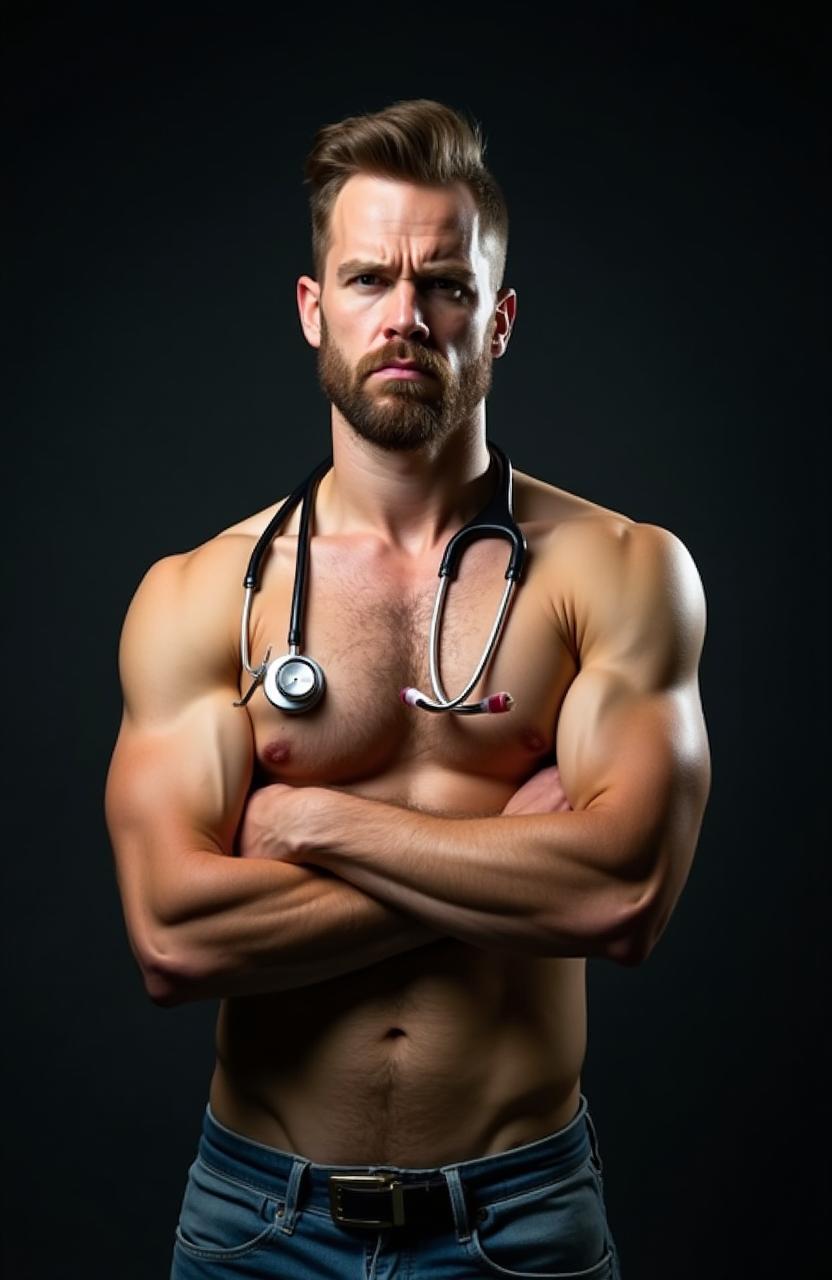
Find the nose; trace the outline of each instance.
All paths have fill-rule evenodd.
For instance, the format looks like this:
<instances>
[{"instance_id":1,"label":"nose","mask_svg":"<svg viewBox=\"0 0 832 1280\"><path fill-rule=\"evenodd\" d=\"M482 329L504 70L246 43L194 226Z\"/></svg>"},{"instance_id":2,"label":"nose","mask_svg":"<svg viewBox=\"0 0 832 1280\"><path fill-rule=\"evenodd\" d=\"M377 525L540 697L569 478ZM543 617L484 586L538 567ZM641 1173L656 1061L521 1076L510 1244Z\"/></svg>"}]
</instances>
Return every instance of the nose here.
<instances>
[{"instance_id":1,"label":"nose","mask_svg":"<svg viewBox=\"0 0 832 1280\"><path fill-rule=\"evenodd\" d=\"M419 303L418 291L411 280L401 279L389 294L384 326L384 338L389 341L397 337L409 340L423 341L429 337L430 331Z\"/></svg>"}]
</instances>

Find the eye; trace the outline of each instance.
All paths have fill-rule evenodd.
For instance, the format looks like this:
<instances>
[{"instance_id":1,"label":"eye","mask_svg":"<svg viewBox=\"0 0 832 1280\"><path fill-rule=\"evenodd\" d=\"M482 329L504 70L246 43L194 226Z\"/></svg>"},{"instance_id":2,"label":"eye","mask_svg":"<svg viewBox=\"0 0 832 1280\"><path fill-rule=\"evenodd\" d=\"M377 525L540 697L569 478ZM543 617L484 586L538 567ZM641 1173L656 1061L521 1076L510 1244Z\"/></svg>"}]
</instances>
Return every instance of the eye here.
<instances>
[{"instance_id":1,"label":"eye","mask_svg":"<svg viewBox=\"0 0 832 1280\"><path fill-rule=\"evenodd\" d=\"M461 301L470 295L470 290L463 283L452 278L436 277L426 277L421 286L429 290L437 289L443 293L456 294L455 301ZM382 279L377 273L363 272L352 277L351 283L356 283L365 287L373 287Z\"/></svg>"},{"instance_id":2,"label":"eye","mask_svg":"<svg viewBox=\"0 0 832 1280\"><path fill-rule=\"evenodd\" d=\"M468 290L462 283L451 278L432 278L426 283L435 285L444 292L450 292L459 294L461 298L467 295Z\"/></svg>"}]
</instances>

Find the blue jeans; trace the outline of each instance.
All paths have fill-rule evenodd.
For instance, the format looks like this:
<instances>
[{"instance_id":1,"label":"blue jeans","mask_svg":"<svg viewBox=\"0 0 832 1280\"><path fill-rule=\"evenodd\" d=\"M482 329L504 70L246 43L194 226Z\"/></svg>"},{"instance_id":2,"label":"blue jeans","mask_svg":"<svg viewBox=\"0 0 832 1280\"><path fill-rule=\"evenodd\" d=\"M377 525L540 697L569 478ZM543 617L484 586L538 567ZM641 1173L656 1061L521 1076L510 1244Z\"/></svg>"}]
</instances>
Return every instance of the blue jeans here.
<instances>
[{"instance_id":1,"label":"blue jeans","mask_svg":"<svg viewBox=\"0 0 832 1280\"><path fill-rule=\"evenodd\" d=\"M223 1280L227 1277L280 1277L286 1280L456 1280L487 1276L620 1280L618 1257L606 1216L599 1144L583 1093L577 1114L567 1126L543 1138L496 1154L427 1169L381 1165L324 1165L252 1140L221 1125L207 1104L196 1158L190 1167L176 1231L170 1280ZM392 1172L404 1183L436 1178L443 1219L424 1226L353 1226L333 1220L329 1175ZM348 1213L376 1217L351 1207Z\"/></svg>"}]
</instances>

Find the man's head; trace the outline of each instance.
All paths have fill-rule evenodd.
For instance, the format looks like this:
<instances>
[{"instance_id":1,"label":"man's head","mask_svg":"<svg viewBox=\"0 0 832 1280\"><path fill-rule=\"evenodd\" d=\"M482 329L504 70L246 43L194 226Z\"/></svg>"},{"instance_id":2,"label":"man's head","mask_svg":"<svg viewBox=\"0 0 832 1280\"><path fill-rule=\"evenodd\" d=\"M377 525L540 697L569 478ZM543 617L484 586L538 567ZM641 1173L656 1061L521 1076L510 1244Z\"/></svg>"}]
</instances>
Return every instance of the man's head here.
<instances>
[{"instance_id":1,"label":"man's head","mask_svg":"<svg viewBox=\"0 0 832 1280\"><path fill-rule=\"evenodd\" d=\"M306 180L310 184L314 258L317 281L305 276L298 281L298 302L305 336L318 350L318 373L324 392L356 434L386 449L414 449L440 440L474 422L491 385L491 362L505 350L515 313L515 291L501 287L507 250L508 218L500 188L483 163L480 130L448 107L426 99L399 103L373 115L350 118L319 130L306 164ZM391 360L411 361L423 375L407 378L378 372Z\"/></svg>"}]
</instances>

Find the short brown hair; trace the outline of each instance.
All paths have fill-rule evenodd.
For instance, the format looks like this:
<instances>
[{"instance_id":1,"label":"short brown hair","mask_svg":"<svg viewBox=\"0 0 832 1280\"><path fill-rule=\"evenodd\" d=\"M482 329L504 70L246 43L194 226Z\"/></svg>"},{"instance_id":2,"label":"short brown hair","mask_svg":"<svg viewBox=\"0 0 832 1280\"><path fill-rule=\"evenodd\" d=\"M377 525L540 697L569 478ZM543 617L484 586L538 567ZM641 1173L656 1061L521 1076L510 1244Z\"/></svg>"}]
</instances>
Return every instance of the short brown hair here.
<instances>
[{"instance_id":1,"label":"short brown hair","mask_svg":"<svg viewBox=\"0 0 832 1280\"><path fill-rule=\"evenodd\" d=\"M498 248L492 267L491 278L495 293L502 285L508 241L508 211L501 188L482 160L486 146L479 123L444 104L428 99L401 100L378 112L348 117L318 130L304 165L305 183L309 184L314 268L318 282L322 285L329 246L331 213L340 190L352 175L365 173L427 185L445 185L460 181L470 188L480 214L481 234L495 233Z\"/></svg>"}]
</instances>

